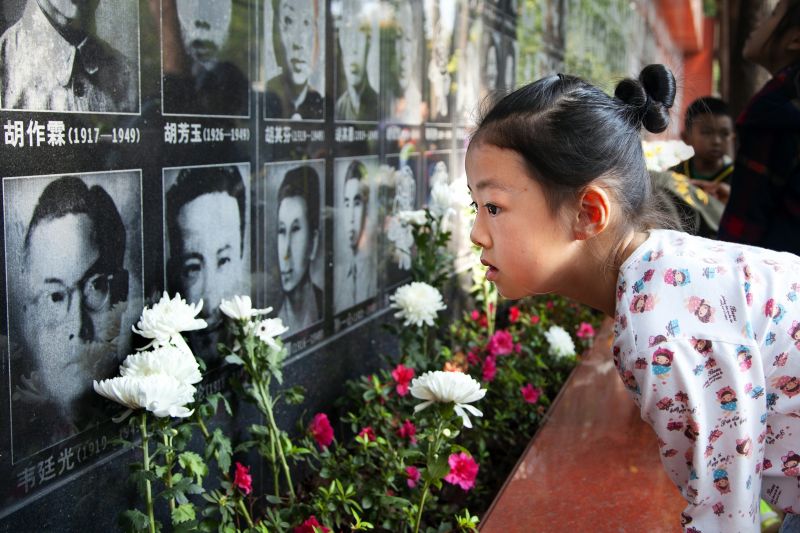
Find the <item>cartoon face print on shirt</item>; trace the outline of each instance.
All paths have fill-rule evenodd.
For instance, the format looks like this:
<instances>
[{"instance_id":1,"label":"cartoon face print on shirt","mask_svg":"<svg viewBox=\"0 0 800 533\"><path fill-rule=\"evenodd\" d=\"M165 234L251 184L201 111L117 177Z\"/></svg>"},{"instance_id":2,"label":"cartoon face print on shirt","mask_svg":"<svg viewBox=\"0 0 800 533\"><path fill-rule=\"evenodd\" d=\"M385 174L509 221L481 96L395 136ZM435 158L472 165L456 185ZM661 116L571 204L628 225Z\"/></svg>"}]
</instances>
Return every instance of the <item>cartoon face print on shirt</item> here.
<instances>
[{"instance_id":1,"label":"cartoon face print on shirt","mask_svg":"<svg viewBox=\"0 0 800 533\"><path fill-rule=\"evenodd\" d=\"M790 451L788 454L781 457L783 464L782 468L782 472L787 476L793 477L800 476L800 455L793 451Z\"/></svg>"},{"instance_id":2,"label":"cartoon face print on shirt","mask_svg":"<svg viewBox=\"0 0 800 533\"><path fill-rule=\"evenodd\" d=\"M749 348L740 344L737 348L737 361L741 370L746 371L750 369L752 365L752 355Z\"/></svg>"},{"instance_id":3,"label":"cartoon face print on shirt","mask_svg":"<svg viewBox=\"0 0 800 533\"><path fill-rule=\"evenodd\" d=\"M702 355L707 357L713 353L712 341L705 339L698 339L693 336L690 340L690 342L696 351Z\"/></svg>"},{"instance_id":4,"label":"cartoon face print on shirt","mask_svg":"<svg viewBox=\"0 0 800 533\"><path fill-rule=\"evenodd\" d=\"M721 494L725 494L731 491L727 472L724 468L719 468L714 470L713 475L714 481L714 485Z\"/></svg>"},{"instance_id":5,"label":"cartoon face print on shirt","mask_svg":"<svg viewBox=\"0 0 800 533\"><path fill-rule=\"evenodd\" d=\"M800 394L800 381L797 377L784 375L772 379L772 385L790 398Z\"/></svg>"},{"instance_id":6,"label":"cartoon face print on shirt","mask_svg":"<svg viewBox=\"0 0 800 533\"><path fill-rule=\"evenodd\" d=\"M674 286L674 287L688 285L690 282L690 278L689 273L687 269L671 269L667 269L664 275L664 281L666 284Z\"/></svg>"},{"instance_id":7,"label":"cartoon face print on shirt","mask_svg":"<svg viewBox=\"0 0 800 533\"><path fill-rule=\"evenodd\" d=\"M652 310L655 304L655 299L654 295L650 294L640 294L634 296L630 304L629 310L633 313L641 313Z\"/></svg>"},{"instance_id":8,"label":"cartoon face print on shirt","mask_svg":"<svg viewBox=\"0 0 800 533\"><path fill-rule=\"evenodd\" d=\"M690 441L695 442L699 434L699 427L697 423L694 419L690 418L687 421L685 430L684 434Z\"/></svg>"},{"instance_id":9,"label":"cartoon face print on shirt","mask_svg":"<svg viewBox=\"0 0 800 533\"><path fill-rule=\"evenodd\" d=\"M656 251L650 250L645 253L642 257L642 260L648 262L654 262L663 257L664 253L661 249Z\"/></svg>"},{"instance_id":10,"label":"cartoon face print on shirt","mask_svg":"<svg viewBox=\"0 0 800 533\"><path fill-rule=\"evenodd\" d=\"M727 386L720 389L716 394L719 402L722 409L726 411L732 411L736 410L737 402L737 398L734 390L731 387Z\"/></svg>"},{"instance_id":11,"label":"cartoon face print on shirt","mask_svg":"<svg viewBox=\"0 0 800 533\"><path fill-rule=\"evenodd\" d=\"M777 302L772 298L767 300L767 301L764 307L764 313L766 317L770 317L775 325L779 324L785 315L785 308L781 304Z\"/></svg>"},{"instance_id":12,"label":"cartoon face print on shirt","mask_svg":"<svg viewBox=\"0 0 800 533\"><path fill-rule=\"evenodd\" d=\"M800 322L794 320L788 332L790 336L794 342L796 347L800 350Z\"/></svg>"},{"instance_id":13,"label":"cartoon face print on shirt","mask_svg":"<svg viewBox=\"0 0 800 533\"><path fill-rule=\"evenodd\" d=\"M665 348L659 348L653 353L652 360L652 364L651 368L654 375L663 377L667 377L670 370L674 354L673 352Z\"/></svg>"},{"instance_id":14,"label":"cartoon face print on shirt","mask_svg":"<svg viewBox=\"0 0 800 533\"><path fill-rule=\"evenodd\" d=\"M736 439L736 451L741 455L748 457L752 454L752 441L750 437L746 437L745 439Z\"/></svg>"},{"instance_id":15,"label":"cartoon face print on shirt","mask_svg":"<svg viewBox=\"0 0 800 533\"><path fill-rule=\"evenodd\" d=\"M632 287L634 293L639 293L643 290L645 283L649 282L652 278L655 271L654 269L648 269L641 278L634 283Z\"/></svg>"},{"instance_id":16,"label":"cartoon face print on shirt","mask_svg":"<svg viewBox=\"0 0 800 533\"><path fill-rule=\"evenodd\" d=\"M620 301L625 293L627 288L627 282L626 280L622 280L620 284L618 285L617 290L617 300Z\"/></svg>"},{"instance_id":17,"label":"cartoon face print on shirt","mask_svg":"<svg viewBox=\"0 0 800 533\"><path fill-rule=\"evenodd\" d=\"M713 323L715 310L710 304L709 302L702 298L695 296L691 296L687 302L687 309L693 313L702 323Z\"/></svg>"}]
</instances>

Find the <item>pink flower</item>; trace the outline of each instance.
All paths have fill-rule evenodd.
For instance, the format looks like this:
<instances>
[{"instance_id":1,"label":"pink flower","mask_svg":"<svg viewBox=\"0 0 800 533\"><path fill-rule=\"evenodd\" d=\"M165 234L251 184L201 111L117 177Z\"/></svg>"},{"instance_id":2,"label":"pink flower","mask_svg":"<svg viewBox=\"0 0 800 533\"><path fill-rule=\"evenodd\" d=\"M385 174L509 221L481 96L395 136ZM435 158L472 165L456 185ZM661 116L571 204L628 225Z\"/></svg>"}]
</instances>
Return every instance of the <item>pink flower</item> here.
<instances>
[{"instance_id":1,"label":"pink flower","mask_svg":"<svg viewBox=\"0 0 800 533\"><path fill-rule=\"evenodd\" d=\"M586 322L582 322L577 329L576 337L581 338L593 338L595 335L595 331L592 325Z\"/></svg>"},{"instance_id":2,"label":"pink flower","mask_svg":"<svg viewBox=\"0 0 800 533\"><path fill-rule=\"evenodd\" d=\"M541 318L537 315L532 315L530 319L532 325L535 325L539 323L540 319Z\"/></svg>"},{"instance_id":3,"label":"pink flower","mask_svg":"<svg viewBox=\"0 0 800 533\"><path fill-rule=\"evenodd\" d=\"M471 489L474 485L478 472L479 466L475 460L469 455L463 452L455 454L451 454L448 459L448 463L450 467L450 472L444 478L446 482L459 486L465 491Z\"/></svg>"},{"instance_id":4,"label":"pink flower","mask_svg":"<svg viewBox=\"0 0 800 533\"><path fill-rule=\"evenodd\" d=\"M528 384L520 388L521 393L524 399L528 403L533 404L537 402L540 396L542 391L538 388L533 386L532 384L528 383Z\"/></svg>"},{"instance_id":5,"label":"pink flower","mask_svg":"<svg viewBox=\"0 0 800 533\"><path fill-rule=\"evenodd\" d=\"M246 495L250 494L252 490L252 477L249 473L249 468L236 461L235 466L235 472L233 485Z\"/></svg>"},{"instance_id":6,"label":"pink flower","mask_svg":"<svg viewBox=\"0 0 800 533\"><path fill-rule=\"evenodd\" d=\"M490 355L506 355L511 353L514 348L513 337L507 330L497 330L491 338L487 346L487 350Z\"/></svg>"},{"instance_id":7,"label":"pink flower","mask_svg":"<svg viewBox=\"0 0 800 533\"><path fill-rule=\"evenodd\" d=\"M470 315L470 316L473 321L477 321L480 319L481 315L481 313L477 310L473 310Z\"/></svg>"},{"instance_id":8,"label":"pink flower","mask_svg":"<svg viewBox=\"0 0 800 533\"><path fill-rule=\"evenodd\" d=\"M400 438L408 438L411 444L416 443L416 438L415 436L416 432L416 428L414 424L407 418L403 423L398 429L397 433Z\"/></svg>"},{"instance_id":9,"label":"pink flower","mask_svg":"<svg viewBox=\"0 0 800 533\"><path fill-rule=\"evenodd\" d=\"M519 319L520 315L520 311L518 307L516 306L512 306L509 310L509 321L512 323L516 323Z\"/></svg>"},{"instance_id":10,"label":"pink flower","mask_svg":"<svg viewBox=\"0 0 800 533\"><path fill-rule=\"evenodd\" d=\"M299 526L295 527L293 531L295 533L317 533L315 532L329 533L330 529L324 526L318 522L314 515L312 515Z\"/></svg>"},{"instance_id":11,"label":"pink flower","mask_svg":"<svg viewBox=\"0 0 800 533\"><path fill-rule=\"evenodd\" d=\"M415 466L409 466L405 468L407 480L407 484L409 488L415 488L420 478L420 472Z\"/></svg>"},{"instance_id":12,"label":"pink flower","mask_svg":"<svg viewBox=\"0 0 800 533\"><path fill-rule=\"evenodd\" d=\"M409 390L409 385L415 374L414 368L406 367L402 364L398 364L396 368L391 373L392 376L396 383L396 390L399 396L405 396Z\"/></svg>"},{"instance_id":13,"label":"pink flower","mask_svg":"<svg viewBox=\"0 0 800 533\"><path fill-rule=\"evenodd\" d=\"M334 436L333 430L326 414L322 413L318 413L314 417L309 427L310 432L317 443L322 448L327 448L332 443Z\"/></svg>"},{"instance_id":14,"label":"pink flower","mask_svg":"<svg viewBox=\"0 0 800 533\"><path fill-rule=\"evenodd\" d=\"M472 351L470 351L467 355L467 361L469 365L473 366L477 366L481 361L479 355Z\"/></svg>"},{"instance_id":15,"label":"pink flower","mask_svg":"<svg viewBox=\"0 0 800 533\"><path fill-rule=\"evenodd\" d=\"M358 433L358 437L367 437L368 441L373 442L376 440L376 436L372 427L370 426L366 426Z\"/></svg>"},{"instance_id":16,"label":"pink flower","mask_svg":"<svg viewBox=\"0 0 800 533\"><path fill-rule=\"evenodd\" d=\"M488 355L484 361L483 368L482 377L484 381L490 382L494 380L496 375L496 362L494 356Z\"/></svg>"},{"instance_id":17,"label":"pink flower","mask_svg":"<svg viewBox=\"0 0 800 533\"><path fill-rule=\"evenodd\" d=\"M549 311L550 310L554 309L554 302L551 300L550 300L546 302L546 307Z\"/></svg>"},{"instance_id":18,"label":"pink flower","mask_svg":"<svg viewBox=\"0 0 800 533\"><path fill-rule=\"evenodd\" d=\"M514 352L518 354L520 354L522 350L522 346L521 343L518 343L514 345Z\"/></svg>"}]
</instances>

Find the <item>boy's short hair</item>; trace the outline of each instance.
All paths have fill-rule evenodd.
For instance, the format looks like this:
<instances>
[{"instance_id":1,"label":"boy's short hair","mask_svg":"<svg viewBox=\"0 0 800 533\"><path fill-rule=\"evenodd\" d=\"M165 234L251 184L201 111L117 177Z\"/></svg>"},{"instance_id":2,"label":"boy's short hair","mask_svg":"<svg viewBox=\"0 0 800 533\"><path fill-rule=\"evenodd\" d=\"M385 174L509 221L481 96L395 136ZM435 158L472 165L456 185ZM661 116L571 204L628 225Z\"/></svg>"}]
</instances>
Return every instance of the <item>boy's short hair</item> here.
<instances>
[{"instance_id":1,"label":"boy's short hair","mask_svg":"<svg viewBox=\"0 0 800 533\"><path fill-rule=\"evenodd\" d=\"M732 118L729 108L726 102L718 98L710 96L695 99L688 107L685 114L685 129L689 130L697 117L704 114L719 115L727 116Z\"/></svg>"}]
</instances>

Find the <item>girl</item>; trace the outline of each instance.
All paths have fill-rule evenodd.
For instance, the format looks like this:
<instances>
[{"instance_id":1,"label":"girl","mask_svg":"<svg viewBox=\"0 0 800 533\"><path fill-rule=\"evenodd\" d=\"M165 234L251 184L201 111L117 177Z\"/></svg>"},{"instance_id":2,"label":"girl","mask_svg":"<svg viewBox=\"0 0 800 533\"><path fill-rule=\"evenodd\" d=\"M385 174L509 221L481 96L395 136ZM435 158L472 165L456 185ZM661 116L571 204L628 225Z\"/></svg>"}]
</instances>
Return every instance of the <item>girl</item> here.
<instances>
[{"instance_id":1,"label":"girl","mask_svg":"<svg viewBox=\"0 0 800 533\"><path fill-rule=\"evenodd\" d=\"M800 95L800 0L780 0L770 15L759 24L746 41L742 54L744 58L769 70L773 77L750 101L737 121L737 137L739 144L734 170L731 180L731 196L720 223L719 235L722 239L800 254L800 233L797 228L800 221L800 167L797 163L797 148L800 141L800 110L797 103Z\"/></svg>"},{"instance_id":2,"label":"girl","mask_svg":"<svg viewBox=\"0 0 800 533\"><path fill-rule=\"evenodd\" d=\"M651 185L641 147L640 127L656 133L665 130L676 86L671 72L660 64L645 67L637 80L622 80L613 98L578 78L559 74L534 82L505 96L482 118L471 140L466 159L468 182L477 213L470 238L482 249L481 262L488 267L487 277L507 299L552 292L570 297L615 317L614 362L643 417L658 433L662 464L689 504L680 518L687 532L757 531L759 495L789 512L800 511L798 479L781 472L781 457L798 448L800 397L792 396L794 383L783 379L778 386L772 376L800 377L800 357L790 330L793 319L776 324L763 311L769 298L782 305L788 315L800 320L800 305L788 296L800 276L800 259L789 254L709 240L659 228L658 212L650 205ZM686 272L689 284L672 284L668 271ZM736 354L745 346L751 357L749 368L742 369ZM709 263L724 267L711 279L701 276ZM736 450L748 438L754 444L747 454ZM678 421L694 429L690 432L673 431ZM769 408L761 392L775 394ZM776 340L768 345L763 340L772 332ZM747 281L741 263L749 265ZM682 406L677 416L670 404ZM713 345L714 364L708 355Z\"/></svg>"}]
</instances>

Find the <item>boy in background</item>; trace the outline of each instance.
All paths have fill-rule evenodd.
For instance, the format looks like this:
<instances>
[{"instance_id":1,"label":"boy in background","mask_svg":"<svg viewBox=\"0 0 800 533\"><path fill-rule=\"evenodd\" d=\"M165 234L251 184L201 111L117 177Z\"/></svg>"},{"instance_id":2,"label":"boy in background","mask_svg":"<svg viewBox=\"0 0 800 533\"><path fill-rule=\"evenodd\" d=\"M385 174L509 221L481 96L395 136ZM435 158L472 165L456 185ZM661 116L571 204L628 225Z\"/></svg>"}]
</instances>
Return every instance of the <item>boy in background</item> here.
<instances>
[{"instance_id":1,"label":"boy in background","mask_svg":"<svg viewBox=\"0 0 800 533\"><path fill-rule=\"evenodd\" d=\"M733 121L726 103L718 98L707 96L693 101L687 109L685 117L685 128L681 139L694 149L695 155L670 169L691 178L693 184L701 188L707 193L725 203L730 195L730 177L733 171L733 162L730 156L733 149L734 128Z\"/></svg>"}]
</instances>

